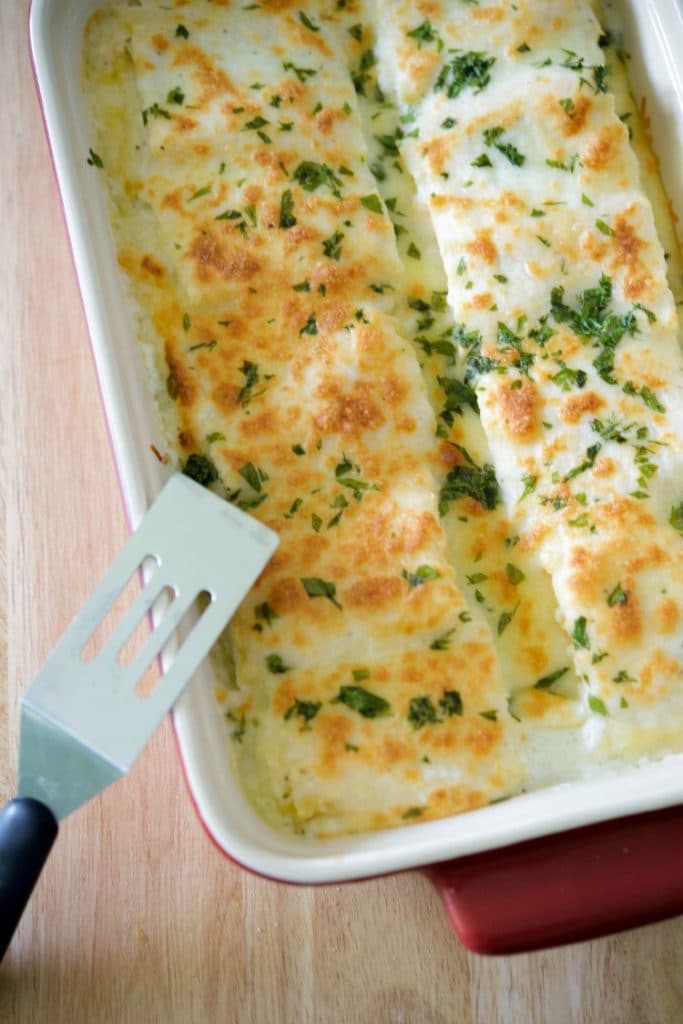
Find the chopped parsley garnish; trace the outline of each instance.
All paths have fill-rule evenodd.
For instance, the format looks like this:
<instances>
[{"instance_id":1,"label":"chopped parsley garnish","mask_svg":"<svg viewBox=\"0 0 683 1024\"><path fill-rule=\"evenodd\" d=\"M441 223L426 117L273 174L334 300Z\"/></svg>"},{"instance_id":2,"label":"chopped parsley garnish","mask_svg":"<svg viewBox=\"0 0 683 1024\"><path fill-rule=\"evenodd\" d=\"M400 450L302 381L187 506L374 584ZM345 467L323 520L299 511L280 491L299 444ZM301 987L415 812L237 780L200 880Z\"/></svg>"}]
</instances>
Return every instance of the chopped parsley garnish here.
<instances>
[{"instance_id":1,"label":"chopped parsley garnish","mask_svg":"<svg viewBox=\"0 0 683 1024\"><path fill-rule=\"evenodd\" d=\"M287 189L282 194L280 206L279 227L282 229L288 229L296 225L297 220L294 214L294 207L293 198L291 190Z\"/></svg>"},{"instance_id":2,"label":"chopped parsley garnish","mask_svg":"<svg viewBox=\"0 0 683 1024\"><path fill-rule=\"evenodd\" d=\"M262 483L268 480L268 475L261 469L250 462L248 462L238 469L238 472L254 491L258 493L262 493Z\"/></svg>"},{"instance_id":3,"label":"chopped parsley garnish","mask_svg":"<svg viewBox=\"0 0 683 1024\"><path fill-rule=\"evenodd\" d=\"M446 716L456 715L461 716L463 713L463 702L460 693L455 690L446 690L439 701L439 707Z\"/></svg>"},{"instance_id":4,"label":"chopped parsley garnish","mask_svg":"<svg viewBox=\"0 0 683 1024\"><path fill-rule=\"evenodd\" d=\"M609 236L613 236L614 232L612 228L602 219L597 219L595 223L596 228L603 234Z\"/></svg>"},{"instance_id":5,"label":"chopped parsley garnish","mask_svg":"<svg viewBox=\"0 0 683 1024\"><path fill-rule=\"evenodd\" d=\"M521 502L526 497L535 490L537 482L537 477L530 474L523 474L521 480L523 487L523 491L519 498L517 503Z\"/></svg>"},{"instance_id":6,"label":"chopped parsley garnish","mask_svg":"<svg viewBox=\"0 0 683 1024\"><path fill-rule=\"evenodd\" d=\"M585 617L581 615L575 622L571 635L576 646L588 650L590 649L590 641L586 629L587 625L587 621Z\"/></svg>"},{"instance_id":7,"label":"chopped parsley garnish","mask_svg":"<svg viewBox=\"0 0 683 1024\"><path fill-rule=\"evenodd\" d=\"M471 162L471 166L476 167L491 167L493 166L489 156L485 153L482 153L473 160Z\"/></svg>"},{"instance_id":8,"label":"chopped parsley garnish","mask_svg":"<svg viewBox=\"0 0 683 1024\"><path fill-rule=\"evenodd\" d=\"M319 32L320 27L314 23L304 11L298 11L299 17L301 22L306 28L315 33Z\"/></svg>"},{"instance_id":9,"label":"chopped parsley garnish","mask_svg":"<svg viewBox=\"0 0 683 1024\"><path fill-rule=\"evenodd\" d=\"M175 31L175 35L177 38L181 38L188 39L190 34L189 31L184 24L178 24Z\"/></svg>"},{"instance_id":10,"label":"chopped parsley garnish","mask_svg":"<svg viewBox=\"0 0 683 1024\"><path fill-rule=\"evenodd\" d=\"M187 200L188 203L207 195L211 192L211 186L210 184L200 188L193 193Z\"/></svg>"},{"instance_id":11,"label":"chopped parsley garnish","mask_svg":"<svg viewBox=\"0 0 683 1024\"><path fill-rule=\"evenodd\" d=\"M494 509L500 500L500 492L493 466L487 463L482 466L477 465L466 450L460 445L455 445L466 461L450 470L441 488L439 496L439 512L442 517L446 514L450 502L465 497L473 498L488 510Z\"/></svg>"},{"instance_id":12,"label":"chopped parsley garnish","mask_svg":"<svg viewBox=\"0 0 683 1024\"><path fill-rule=\"evenodd\" d=\"M628 593L623 590L620 581L609 594L607 598L607 603L609 607L613 607L616 605L621 605L627 603L628 599Z\"/></svg>"},{"instance_id":13,"label":"chopped parsley garnish","mask_svg":"<svg viewBox=\"0 0 683 1024\"><path fill-rule=\"evenodd\" d=\"M211 352L217 345L217 339L210 339L209 341L196 343L188 348L187 352L193 352L202 349L206 349Z\"/></svg>"},{"instance_id":14,"label":"chopped parsley garnish","mask_svg":"<svg viewBox=\"0 0 683 1024\"><path fill-rule=\"evenodd\" d=\"M507 628L513 619L519 607L519 601L512 610L504 612L500 615L497 625L497 635L500 636Z\"/></svg>"},{"instance_id":15,"label":"chopped parsley garnish","mask_svg":"<svg viewBox=\"0 0 683 1024\"><path fill-rule=\"evenodd\" d=\"M420 251L416 245L412 241L407 250L407 255L412 258L417 260L421 260L421 255Z\"/></svg>"},{"instance_id":16,"label":"chopped parsley garnish","mask_svg":"<svg viewBox=\"0 0 683 1024\"><path fill-rule=\"evenodd\" d=\"M362 206L372 212L377 213L382 213L382 205L379 196L375 194L372 194L361 197L360 201Z\"/></svg>"},{"instance_id":17,"label":"chopped parsley garnish","mask_svg":"<svg viewBox=\"0 0 683 1024\"><path fill-rule=\"evenodd\" d=\"M306 701L295 698L294 702L287 710L284 715L284 720L289 720L294 716L300 717L303 721L302 730L310 729L310 723L315 717L322 706L322 702L312 701Z\"/></svg>"},{"instance_id":18,"label":"chopped parsley garnish","mask_svg":"<svg viewBox=\"0 0 683 1024\"><path fill-rule=\"evenodd\" d=\"M598 443L590 446L586 449L586 458L578 465L572 468L564 477L564 482L568 482L592 467L603 445Z\"/></svg>"},{"instance_id":19,"label":"chopped parsley garnish","mask_svg":"<svg viewBox=\"0 0 683 1024\"><path fill-rule=\"evenodd\" d=\"M469 384L452 377L437 377L437 381L446 394L445 411L450 413L454 412L461 415L465 406L470 408L476 413L480 412L476 392Z\"/></svg>"},{"instance_id":20,"label":"chopped parsley garnish","mask_svg":"<svg viewBox=\"0 0 683 1024\"><path fill-rule=\"evenodd\" d=\"M589 695L588 700L588 707L594 712L603 715L607 715L608 713L606 705L600 698L593 695Z\"/></svg>"},{"instance_id":21,"label":"chopped parsley garnish","mask_svg":"<svg viewBox=\"0 0 683 1024\"><path fill-rule=\"evenodd\" d=\"M309 192L317 190L321 185L326 185L335 197L339 198L341 194L340 189L342 185L341 181L328 165L306 160L300 163L294 171L292 176L302 189Z\"/></svg>"},{"instance_id":22,"label":"chopped parsley garnish","mask_svg":"<svg viewBox=\"0 0 683 1024\"><path fill-rule=\"evenodd\" d=\"M452 639L456 631L454 627L434 639L429 646L431 650L442 651L448 650Z\"/></svg>"},{"instance_id":23,"label":"chopped parsley garnish","mask_svg":"<svg viewBox=\"0 0 683 1024\"><path fill-rule=\"evenodd\" d=\"M101 157L91 148L89 148L89 154L86 162L90 166L95 167L99 169L103 169L104 165Z\"/></svg>"},{"instance_id":24,"label":"chopped parsley garnish","mask_svg":"<svg viewBox=\"0 0 683 1024\"><path fill-rule=\"evenodd\" d=\"M156 102L149 107L142 110L142 118L144 126L147 126L149 117L151 116L159 118L159 117L171 120L171 114Z\"/></svg>"},{"instance_id":25,"label":"chopped parsley garnish","mask_svg":"<svg viewBox=\"0 0 683 1024\"><path fill-rule=\"evenodd\" d=\"M669 520L670 525L683 534L683 501L677 506L672 506L670 513Z\"/></svg>"},{"instance_id":26,"label":"chopped parsley garnish","mask_svg":"<svg viewBox=\"0 0 683 1024\"><path fill-rule=\"evenodd\" d=\"M425 809L424 807L415 806L407 809L402 815L402 820L410 820L419 817L423 814Z\"/></svg>"},{"instance_id":27,"label":"chopped parsley garnish","mask_svg":"<svg viewBox=\"0 0 683 1024\"><path fill-rule=\"evenodd\" d=\"M336 597L336 587L334 583L316 577L311 578L301 578L301 582L308 597L313 598L321 597L329 600L337 609L342 610L342 607Z\"/></svg>"},{"instance_id":28,"label":"chopped parsley garnish","mask_svg":"<svg viewBox=\"0 0 683 1024\"><path fill-rule=\"evenodd\" d=\"M191 326L191 319L188 313L186 311L183 315L182 322L183 330L188 331Z\"/></svg>"},{"instance_id":29,"label":"chopped parsley garnish","mask_svg":"<svg viewBox=\"0 0 683 1024\"><path fill-rule=\"evenodd\" d=\"M440 722L437 710L429 696L421 696L415 697L410 700L407 718L413 728L417 730L428 724Z\"/></svg>"},{"instance_id":30,"label":"chopped parsley garnish","mask_svg":"<svg viewBox=\"0 0 683 1024\"><path fill-rule=\"evenodd\" d=\"M219 473L213 461L210 457L196 453L192 453L187 459L182 469L183 474L186 475L205 487L219 479Z\"/></svg>"},{"instance_id":31,"label":"chopped parsley garnish","mask_svg":"<svg viewBox=\"0 0 683 1024\"><path fill-rule=\"evenodd\" d=\"M185 99L185 95L180 86L177 86L168 92L167 97L167 102L179 105L183 104Z\"/></svg>"},{"instance_id":32,"label":"chopped parsley garnish","mask_svg":"<svg viewBox=\"0 0 683 1024\"><path fill-rule=\"evenodd\" d=\"M358 685L342 685L337 696L330 702L334 704L341 703L365 717L371 719L388 716L391 712L391 707L388 701Z\"/></svg>"},{"instance_id":33,"label":"chopped parsley garnish","mask_svg":"<svg viewBox=\"0 0 683 1024\"><path fill-rule=\"evenodd\" d=\"M302 456L306 454L305 450L301 444L295 444L292 447L292 452L298 456Z\"/></svg>"},{"instance_id":34,"label":"chopped parsley garnish","mask_svg":"<svg viewBox=\"0 0 683 1024\"><path fill-rule=\"evenodd\" d=\"M299 331L299 335L318 335L318 326L315 314L311 313L303 327Z\"/></svg>"},{"instance_id":35,"label":"chopped parsley garnish","mask_svg":"<svg viewBox=\"0 0 683 1024\"><path fill-rule=\"evenodd\" d=\"M254 627L258 632L262 631L262 622L271 627L273 621L281 616L270 606L268 602L264 602L255 606L254 611L255 618L258 625Z\"/></svg>"},{"instance_id":36,"label":"chopped parsley garnish","mask_svg":"<svg viewBox=\"0 0 683 1024\"><path fill-rule=\"evenodd\" d=\"M569 671L569 667L565 666L540 678L535 682L534 687L536 689L549 689L554 683L558 681Z\"/></svg>"},{"instance_id":37,"label":"chopped parsley garnish","mask_svg":"<svg viewBox=\"0 0 683 1024\"><path fill-rule=\"evenodd\" d=\"M406 36L415 39L418 44L418 49L421 49L423 44L436 43L439 53L443 48L443 41L438 33L431 24L429 19L425 19L422 23L415 28L406 32Z\"/></svg>"},{"instance_id":38,"label":"chopped parsley garnish","mask_svg":"<svg viewBox=\"0 0 683 1024\"><path fill-rule=\"evenodd\" d=\"M505 130L500 126L497 126L484 130L484 141L487 146L492 146L508 159L514 166L522 166L525 161L525 157L512 143L500 141Z\"/></svg>"},{"instance_id":39,"label":"chopped parsley garnish","mask_svg":"<svg viewBox=\"0 0 683 1024\"><path fill-rule=\"evenodd\" d=\"M358 23L348 28L348 32L356 42L362 42L363 32L363 28L362 24Z\"/></svg>"},{"instance_id":40,"label":"chopped parsley garnish","mask_svg":"<svg viewBox=\"0 0 683 1024\"><path fill-rule=\"evenodd\" d=\"M276 653L271 653L266 658L266 663L269 671L273 674L283 674L289 671L291 667L286 665L280 655Z\"/></svg>"},{"instance_id":41,"label":"chopped parsley garnish","mask_svg":"<svg viewBox=\"0 0 683 1024\"><path fill-rule=\"evenodd\" d=\"M558 323L567 325L581 337L591 339L602 350L592 363L606 384L616 384L612 375L615 349L625 335L632 337L639 332L636 311L643 312L651 325L656 320L654 313L637 302L628 312L620 315L609 309L612 293L611 280L603 273L597 288L588 288L580 293L574 308L564 303L564 289L560 286L553 288L550 298L550 311Z\"/></svg>"},{"instance_id":42,"label":"chopped parsley garnish","mask_svg":"<svg viewBox=\"0 0 683 1024\"><path fill-rule=\"evenodd\" d=\"M470 88L477 92L481 91L489 84L491 77L491 69L496 62L496 57L487 57L483 52L471 51L449 50L453 55L448 63L441 69L434 86L435 91L444 90L449 98L455 98L466 88Z\"/></svg>"},{"instance_id":43,"label":"chopped parsley garnish","mask_svg":"<svg viewBox=\"0 0 683 1024\"><path fill-rule=\"evenodd\" d=\"M526 578L525 574L517 567L511 563L507 563L505 567L505 572L508 579L513 585L517 585L524 581Z\"/></svg>"},{"instance_id":44,"label":"chopped parsley garnish","mask_svg":"<svg viewBox=\"0 0 683 1024\"><path fill-rule=\"evenodd\" d=\"M425 582L440 578L440 573L435 569L428 565L421 565L413 572L402 570L401 575L409 584L410 589L423 585Z\"/></svg>"},{"instance_id":45,"label":"chopped parsley garnish","mask_svg":"<svg viewBox=\"0 0 683 1024\"><path fill-rule=\"evenodd\" d=\"M498 712L497 709L490 709L480 712L479 713L480 717L493 722L497 721Z\"/></svg>"},{"instance_id":46,"label":"chopped parsley garnish","mask_svg":"<svg viewBox=\"0 0 683 1024\"><path fill-rule=\"evenodd\" d=\"M371 48L363 52L360 57L358 70L352 73L352 80L356 92L361 95L366 95L365 90L371 79L371 69L376 65L376 58Z\"/></svg>"},{"instance_id":47,"label":"chopped parsley garnish","mask_svg":"<svg viewBox=\"0 0 683 1024\"><path fill-rule=\"evenodd\" d=\"M247 406L250 400L254 397L253 390L259 382L259 370L258 365L250 361L245 360L240 368L240 372L245 378L245 382L238 394L238 400L243 407Z\"/></svg>"},{"instance_id":48,"label":"chopped parsley garnish","mask_svg":"<svg viewBox=\"0 0 683 1024\"><path fill-rule=\"evenodd\" d=\"M339 261L342 250L341 243L344 238L344 233L336 230L330 237L324 240L322 244L324 255L332 260Z\"/></svg>"},{"instance_id":49,"label":"chopped parsley garnish","mask_svg":"<svg viewBox=\"0 0 683 1024\"><path fill-rule=\"evenodd\" d=\"M546 159L547 166L564 171L572 174L579 159L577 153L574 153L568 160L563 162L558 160L550 159Z\"/></svg>"},{"instance_id":50,"label":"chopped parsley garnish","mask_svg":"<svg viewBox=\"0 0 683 1024\"><path fill-rule=\"evenodd\" d=\"M575 370L565 365L555 374L549 378L564 391L569 391L574 387L580 389L584 387L588 379L586 371L580 370Z\"/></svg>"},{"instance_id":51,"label":"chopped parsley garnish","mask_svg":"<svg viewBox=\"0 0 683 1024\"><path fill-rule=\"evenodd\" d=\"M292 71L300 82L305 83L310 78L316 75L317 71L313 69L295 66L292 62L286 60L283 64L283 69Z\"/></svg>"},{"instance_id":52,"label":"chopped parsley garnish","mask_svg":"<svg viewBox=\"0 0 683 1024\"><path fill-rule=\"evenodd\" d=\"M224 434L218 431L214 431L206 435L206 443L211 444L220 441L225 441L226 439Z\"/></svg>"}]
</instances>

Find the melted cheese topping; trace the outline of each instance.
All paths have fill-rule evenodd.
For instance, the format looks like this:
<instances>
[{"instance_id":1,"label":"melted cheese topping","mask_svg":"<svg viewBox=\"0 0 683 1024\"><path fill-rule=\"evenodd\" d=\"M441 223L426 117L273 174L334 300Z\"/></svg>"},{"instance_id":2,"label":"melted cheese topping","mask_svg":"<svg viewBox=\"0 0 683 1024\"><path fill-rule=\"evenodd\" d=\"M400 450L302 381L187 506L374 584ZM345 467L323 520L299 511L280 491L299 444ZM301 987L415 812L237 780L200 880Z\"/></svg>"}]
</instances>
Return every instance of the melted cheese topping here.
<instances>
[{"instance_id":1,"label":"melted cheese topping","mask_svg":"<svg viewBox=\"0 0 683 1024\"><path fill-rule=\"evenodd\" d=\"M613 96L604 93L604 67L598 44L600 29L587 6L576 5L568 18L586 23L582 49L570 50L564 38L533 35L525 5L508 21L498 7L486 7L495 25L505 23L510 33L493 31L476 54L469 26L436 3L430 9L429 32L436 57L428 72L420 55L425 40L412 34L422 15L419 3L382 2L383 21L391 27L381 45L380 78L402 103L411 103L416 132L401 147L433 224L447 274L449 306L463 319L461 357L478 394L482 419L508 509L550 574L588 712L585 740L600 753L643 753L681 740L680 717L667 719L678 708L683 671L679 619L683 605L683 546L677 525L683 462L681 435L683 373L675 305L667 283L665 261L624 123L616 115ZM545 25L565 24L566 4L544 4ZM401 48L391 48L390 34L402 37ZM529 45L509 46L521 35ZM651 715L653 702L659 705L661 717Z\"/></svg>"},{"instance_id":2,"label":"melted cheese topping","mask_svg":"<svg viewBox=\"0 0 683 1024\"><path fill-rule=\"evenodd\" d=\"M677 528L681 381L676 317L662 253L626 129L606 93L598 25L589 5L545 2L470 6L382 0L375 11L350 2L341 11L279 3L246 12L232 3L124 6L95 14L86 31L85 72L117 241L169 439L185 469L280 532L281 546L234 619L222 650L224 683L219 689L241 775L256 807L275 824L324 836L446 815L579 773L596 756L622 759L680 746L681 543Z\"/></svg>"}]
</instances>

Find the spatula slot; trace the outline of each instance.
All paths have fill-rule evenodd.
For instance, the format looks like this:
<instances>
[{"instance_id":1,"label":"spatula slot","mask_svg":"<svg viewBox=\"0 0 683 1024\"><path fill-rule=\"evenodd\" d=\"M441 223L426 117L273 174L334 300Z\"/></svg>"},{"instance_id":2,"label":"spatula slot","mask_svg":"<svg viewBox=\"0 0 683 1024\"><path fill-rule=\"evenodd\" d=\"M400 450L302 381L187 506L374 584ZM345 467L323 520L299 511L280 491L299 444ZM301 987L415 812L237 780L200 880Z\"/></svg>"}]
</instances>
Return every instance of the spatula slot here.
<instances>
[{"instance_id":1,"label":"spatula slot","mask_svg":"<svg viewBox=\"0 0 683 1024\"><path fill-rule=\"evenodd\" d=\"M138 670L141 674L133 692L142 699L149 697L163 678L158 666L159 655L168 669L183 646L187 642L203 615L207 611L213 600L213 596L208 590L202 590L182 609L180 600L175 607L167 609L163 619L157 626L148 639L148 643L139 656Z\"/></svg>"},{"instance_id":2,"label":"spatula slot","mask_svg":"<svg viewBox=\"0 0 683 1024\"><path fill-rule=\"evenodd\" d=\"M155 599L151 609L151 615L143 614L127 638L119 649L116 658L118 664L125 668L132 664L143 649L154 629L161 622L175 600L177 595L172 587L164 585Z\"/></svg>"},{"instance_id":3,"label":"spatula slot","mask_svg":"<svg viewBox=\"0 0 683 1024\"><path fill-rule=\"evenodd\" d=\"M132 572L122 588L112 593L108 602L101 610L98 624L81 649L81 657L85 663L92 663L100 654L117 628L144 588L149 585L161 563L155 554L146 555ZM139 650L145 637L143 637L135 650ZM121 664L128 664L132 658Z\"/></svg>"}]
</instances>

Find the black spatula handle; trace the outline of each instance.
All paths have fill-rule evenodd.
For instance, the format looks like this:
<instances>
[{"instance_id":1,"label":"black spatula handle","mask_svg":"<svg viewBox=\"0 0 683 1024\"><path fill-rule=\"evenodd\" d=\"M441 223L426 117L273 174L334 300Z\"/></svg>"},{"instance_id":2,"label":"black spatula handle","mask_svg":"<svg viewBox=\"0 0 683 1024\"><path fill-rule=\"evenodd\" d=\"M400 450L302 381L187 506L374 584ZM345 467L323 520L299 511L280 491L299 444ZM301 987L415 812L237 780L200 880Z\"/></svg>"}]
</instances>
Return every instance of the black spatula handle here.
<instances>
[{"instance_id":1,"label":"black spatula handle","mask_svg":"<svg viewBox=\"0 0 683 1024\"><path fill-rule=\"evenodd\" d=\"M35 799L19 797L7 804L0 814L0 960L5 953L58 832L58 824L52 812L46 805Z\"/></svg>"}]
</instances>

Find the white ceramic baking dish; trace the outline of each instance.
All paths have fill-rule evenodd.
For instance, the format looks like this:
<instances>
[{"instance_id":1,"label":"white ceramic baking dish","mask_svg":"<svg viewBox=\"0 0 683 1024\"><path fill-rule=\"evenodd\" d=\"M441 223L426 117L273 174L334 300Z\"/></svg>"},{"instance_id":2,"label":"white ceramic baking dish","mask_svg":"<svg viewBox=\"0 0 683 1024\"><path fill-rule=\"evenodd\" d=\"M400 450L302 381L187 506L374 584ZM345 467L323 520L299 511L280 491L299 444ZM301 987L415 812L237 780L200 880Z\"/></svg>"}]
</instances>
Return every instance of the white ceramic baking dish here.
<instances>
[{"instance_id":1,"label":"white ceramic baking dish","mask_svg":"<svg viewBox=\"0 0 683 1024\"><path fill-rule=\"evenodd\" d=\"M470 947L488 951L511 951L593 935L683 911L683 871L673 854L683 839L683 756L670 757L591 780L562 784L451 818L397 829L330 840L313 840L281 834L268 827L253 811L229 767L227 732L213 696L210 667L204 666L174 711L174 725L188 786L201 821L222 851L246 867L271 878L300 883L337 882L429 865L459 934ZM102 0L33 0L30 16L30 44L36 78L122 490L130 525L135 528L167 474L149 447L165 448L159 422L145 384L145 374L107 215L105 190L99 177L86 162L91 136L81 90L81 49L85 21ZM631 54L630 80L637 97L645 97L664 182L676 213L683 219L683 74L678 57L683 54L683 12L675 0L612 0L625 30L624 48ZM581 877L579 897L566 880ZM646 896L658 877L658 899ZM640 851L622 863L625 848Z\"/></svg>"}]
</instances>

